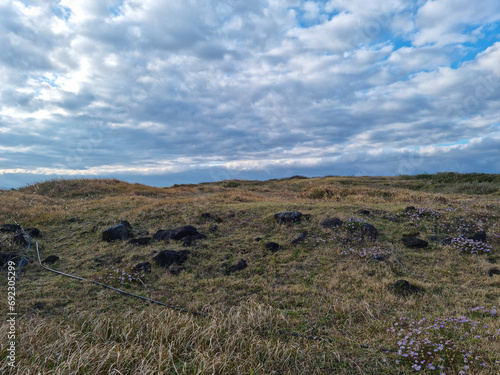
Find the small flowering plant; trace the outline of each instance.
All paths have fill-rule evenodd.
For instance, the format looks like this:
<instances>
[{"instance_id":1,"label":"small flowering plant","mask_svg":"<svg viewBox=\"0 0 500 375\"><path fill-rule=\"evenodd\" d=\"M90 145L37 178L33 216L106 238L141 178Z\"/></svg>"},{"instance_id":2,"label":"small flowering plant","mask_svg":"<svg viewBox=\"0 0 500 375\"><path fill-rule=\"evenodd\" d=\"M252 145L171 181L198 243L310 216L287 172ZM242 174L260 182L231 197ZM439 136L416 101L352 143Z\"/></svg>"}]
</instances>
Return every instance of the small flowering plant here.
<instances>
[{"instance_id":1,"label":"small flowering plant","mask_svg":"<svg viewBox=\"0 0 500 375\"><path fill-rule=\"evenodd\" d=\"M453 318L437 318L429 320L424 318L417 321L413 321L401 316L392 320L392 326L387 330L397 341L398 346L396 364L427 374L466 374L481 368L491 368L491 364L482 357L478 348L483 341L499 340L500 332L490 332L488 326L482 323L471 320L465 317Z\"/></svg>"},{"instance_id":2,"label":"small flowering plant","mask_svg":"<svg viewBox=\"0 0 500 375\"><path fill-rule=\"evenodd\" d=\"M389 253L387 249L377 246L366 248L352 248L346 249L341 252L342 255L352 256L356 256L365 259L379 259L384 257L388 255Z\"/></svg>"},{"instance_id":3,"label":"small flowering plant","mask_svg":"<svg viewBox=\"0 0 500 375\"><path fill-rule=\"evenodd\" d=\"M470 254L482 254L491 252L491 246L483 242L477 241L461 236L451 239L450 246L455 249L463 253Z\"/></svg>"},{"instance_id":4,"label":"small flowering plant","mask_svg":"<svg viewBox=\"0 0 500 375\"><path fill-rule=\"evenodd\" d=\"M129 285L135 283L139 284L143 284L142 278L145 276L145 272L141 270L137 270L132 267L125 267L121 268L117 266L105 267L104 274L97 277L97 281L106 284L114 285L118 285L122 284Z\"/></svg>"}]
</instances>

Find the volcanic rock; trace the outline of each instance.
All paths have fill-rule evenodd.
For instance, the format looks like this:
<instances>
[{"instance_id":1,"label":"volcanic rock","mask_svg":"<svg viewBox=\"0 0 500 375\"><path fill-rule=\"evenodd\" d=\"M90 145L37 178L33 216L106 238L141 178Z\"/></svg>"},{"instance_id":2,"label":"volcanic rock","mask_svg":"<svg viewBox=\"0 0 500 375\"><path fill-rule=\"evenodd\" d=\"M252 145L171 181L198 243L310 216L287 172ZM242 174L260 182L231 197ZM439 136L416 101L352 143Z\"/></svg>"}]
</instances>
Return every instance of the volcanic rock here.
<instances>
[{"instance_id":1,"label":"volcanic rock","mask_svg":"<svg viewBox=\"0 0 500 375\"><path fill-rule=\"evenodd\" d=\"M121 223L108 228L102 232L102 240L105 241L123 240L128 238L129 236L129 229L131 229L130 224L127 223L129 222L123 222Z\"/></svg>"},{"instance_id":2,"label":"volcanic rock","mask_svg":"<svg viewBox=\"0 0 500 375\"><path fill-rule=\"evenodd\" d=\"M297 211L287 211L285 212L275 213L274 217L277 221L279 224L300 222L302 215L302 213Z\"/></svg>"},{"instance_id":3,"label":"volcanic rock","mask_svg":"<svg viewBox=\"0 0 500 375\"><path fill-rule=\"evenodd\" d=\"M273 242L269 242L265 244L266 249L272 252L273 253L278 251L281 250L281 246L277 243Z\"/></svg>"},{"instance_id":4,"label":"volcanic rock","mask_svg":"<svg viewBox=\"0 0 500 375\"><path fill-rule=\"evenodd\" d=\"M5 224L1 226L0 227L0 232L9 232L14 233L22 230L22 227L20 225L14 224Z\"/></svg>"},{"instance_id":5,"label":"volcanic rock","mask_svg":"<svg viewBox=\"0 0 500 375\"><path fill-rule=\"evenodd\" d=\"M343 222L341 219L337 218L326 218L321 222L321 226L325 228L333 228L337 227L342 226Z\"/></svg>"},{"instance_id":6,"label":"volcanic rock","mask_svg":"<svg viewBox=\"0 0 500 375\"><path fill-rule=\"evenodd\" d=\"M228 274L230 274L234 272L242 270L246 268L247 268L247 263L245 260L241 259L237 264L231 266L228 271Z\"/></svg>"},{"instance_id":7,"label":"volcanic rock","mask_svg":"<svg viewBox=\"0 0 500 375\"><path fill-rule=\"evenodd\" d=\"M414 285L410 284L407 280L403 280L401 279L390 285L394 292L403 295L407 295L414 294L418 293L422 291L422 289Z\"/></svg>"},{"instance_id":8,"label":"volcanic rock","mask_svg":"<svg viewBox=\"0 0 500 375\"><path fill-rule=\"evenodd\" d=\"M17 233L14 237L14 242L19 245L23 246L27 246L28 244L25 237L24 237L23 233Z\"/></svg>"},{"instance_id":9,"label":"volcanic rock","mask_svg":"<svg viewBox=\"0 0 500 375\"><path fill-rule=\"evenodd\" d=\"M158 266L163 267L168 267L174 263L181 264L187 259L187 255L191 252L187 250L178 251L170 250L164 250L160 252L153 258Z\"/></svg>"},{"instance_id":10,"label":"volcanic rock","mask_svg":"<svg viewBox=\"0 0 500 375\"><path fill-rule=\"evenodd\" d=\"M142 262L144 263L140 263L133 267L133 270L138 272L142 271L146 273L151 273L151 263L149 262Z\"/></svg>"},{"instance_id":11,"label":"volcanic rock","mask_svg":"<svg viewBox=\"0 0 500 375\"><path fill-rule=\"evenodd\" d=\"M60 259L58 256L54 255L51 255L47 257L42 261L42 263L47 264L53 264Z\"/></svg>"},{"instance_id":12,"label":"volcanic rock","mask_svg":"<svg viewBox=\"0 0 500 375\"><path fill-rule=\"evenodd\" d=\"M476 232L468 238L471 239L477 242L486 242L487 238L487 234L483 231L480 231Z\"/></svg>"},{"instance_id":13,"label":"volcanic rock","mask_svg":"<svg viewBox=\"0 0 500 375\"><path fill-rule=\"evenodd\" d=\"M367 235L369 239L373 241L377 240L378 236L378 232L376 228L371 224L367 223L364 223L362 229L363 233Z\"/></svg>"},{"instance_id":14,"label":"volcanic rock","mask_svg":"<svg viewBox=\"0 0 500 375\"><path fill-rule=\"evenodd\" d=\"M428 246L428 242L424 240L414 237L404 237L401 239L405 246L409 248L424 248Z\"/></svg>"},{"instance_id":15,"label":"volcanic rock","mask_svg":"<svg viewBox=\"0 0 500 375\"><path fill-rule=\"evenodd\" d=\"M143 237L135 239L131 239L130 238L129 243L137 246L144 246L149 245L151 241L151 237Z\"/></svg>"},{"instance_id":16,"label":"volcanic rock","mask_svg":"<svg viewBox=\"0 0 500 375\"><path fill-rule=\"evenodd\" d=\"M488 272L489 276L492 277L494 275L500 275L500 270L497 268L491 268Z\"/></svg>"},{"instance_id":17,"label":"volcanic rock","mask_svg":"<svg viewBox=\"0 0 500 375\"><path fill-rule=\"evenodd\" d=\"M292 244L296 245L301 242L305 240L305 239L308 235L308 231L303 231L300 235L291 241Z\"/></svg>"}]
</instances>

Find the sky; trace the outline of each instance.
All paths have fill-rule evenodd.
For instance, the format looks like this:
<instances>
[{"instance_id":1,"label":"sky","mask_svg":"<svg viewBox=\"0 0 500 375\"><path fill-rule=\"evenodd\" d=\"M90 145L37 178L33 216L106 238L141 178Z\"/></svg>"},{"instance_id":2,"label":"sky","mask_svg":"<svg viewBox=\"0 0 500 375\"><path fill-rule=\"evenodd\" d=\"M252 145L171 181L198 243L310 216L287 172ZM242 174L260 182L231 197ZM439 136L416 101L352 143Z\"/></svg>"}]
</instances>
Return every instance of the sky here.
<instances>
[{"instance_id":1,"label":"sky","mask_svg":"<svg viewBox=\"0 0 500 375\"><path fill-rule=\"evenodd\" d=\"M500 173L500 2L496 0L338 0L310 1L288 0L93 0L0 1L0 188L11 188L55 178L113 178L157 186L234 179L268 179L292 176L361 175L383 176L451 171Z\"/></svg>"}]
</instances>

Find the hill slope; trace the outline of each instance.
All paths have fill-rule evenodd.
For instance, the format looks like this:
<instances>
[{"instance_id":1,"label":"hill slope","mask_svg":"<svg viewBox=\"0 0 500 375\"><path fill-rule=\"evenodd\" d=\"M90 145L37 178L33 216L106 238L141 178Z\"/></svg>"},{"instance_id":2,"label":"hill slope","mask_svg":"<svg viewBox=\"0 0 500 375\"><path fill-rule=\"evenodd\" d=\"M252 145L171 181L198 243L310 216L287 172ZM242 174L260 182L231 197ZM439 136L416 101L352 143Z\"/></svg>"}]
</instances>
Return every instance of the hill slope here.
<instances>
[{"instance_id":1,"label":"hill slope","mask_svg":"<svg viewBox=\"0 0 500 375\"><path fill-rule=\"evenodd\" d=\"M42 235L37 240L42 259L54 254L58 259L48 267L99 282L165 303L210 315L205 318L159 306L82 281L50 273L38 265L35 249L13 243L14 231L0 231L0 254L16 253L29 256L29 262L16 286L16 368L8 367L8 325L0 328L1 368L8 373L97 374L215 373L224 374L414 373L419 366L428 373L438 373L440 364L447 374L459 372L493 374L500 370L499 318L496 312L500 297L498 268L500 241L500 211L499 178L495 175L440 174L416 176L295 178L265 181L231 181L157 188L114 180L61 180L35 184L18 190L0 191L0 224L19 224L25 228L37 227ZM126 240L102 241L103 230L127 220ZM160 267L154 259L165 249L188 255L167 267ZM191 225L206 238L187 237L172 229ZM275 213L300 211L300 219L280 223ZM151 273L132 270L137 264L151 262ZM147 245L137 246L128 240L154 237ZM1 295L7 296L7 272L2 273ZM153 240L158 231L163 229L170 241ZM0 300L1 311L8 311L7 297ZM400 341L407 335L414 337L413 343Z\"/></svg>"}]
</instances>

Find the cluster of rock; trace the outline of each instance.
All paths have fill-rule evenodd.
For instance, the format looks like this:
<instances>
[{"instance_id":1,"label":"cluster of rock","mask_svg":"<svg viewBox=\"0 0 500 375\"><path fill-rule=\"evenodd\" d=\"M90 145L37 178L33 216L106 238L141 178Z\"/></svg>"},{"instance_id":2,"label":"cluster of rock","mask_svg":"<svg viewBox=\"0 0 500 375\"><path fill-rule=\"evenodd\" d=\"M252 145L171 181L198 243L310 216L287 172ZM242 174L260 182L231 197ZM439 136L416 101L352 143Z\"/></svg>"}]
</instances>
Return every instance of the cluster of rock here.
<instances>
[{"instance_id":1,"label":"cluster of rock","mask_svg":"<svg viewBox=\"0 0 500 375\"><path fill-rule=\"evenodd\" d=\"M186 247L193 245L198 240L202 240L207 238L205 234L199 232L197 228L191 225L186 225L168 229L160 229L151 237L143 237L135 238L131 224L127 221L123 221L106 229L102 233L102 241L128 241L129 243L138 246L147 246L153 241L179 241ZM378 230L371 224L357 219L349 219L345 221L339 218L329 217L320 222L322 227L330 230L349 229L356 228L358 238L370 241L377 241L379 236ZM178 251L166 249L157 253L152 259L158 267L166 268L174 275L186 269L182 265L188 258L191 252L187 250ZM13 241L19 245L26 246L25 232L31 237L40 237L40 231L34 227L23 230L18 224L5 224L0 227L0 232L14 233ZM309 220L312 216L304 215L298 211L285 211L274 214L274 218L279 225L288 225L299 224L304 220ZM418 293L423 290L405 280L399 280L389 287L396 293L404 295ZM407 248L420 249L430 246L428 242L418 237L418 233L402 236L401 241ZM241 259L236 263L227 265L224 273L229 274L245 269L248 265L246 259ZM265 249L273 254L284 248L278 243L270 241L263 244ZM447 245L451 243L451 237L441 236L429 236L429 241ZM19 253L0 253L0 266L2 266L9 260L19 257ZM151 273L151 262L144 262L136 265L133 270L147 273ZM469 236L471 240L484 242L488 239L485 231L479 231ZM307 231L303 231L289 243L296 245L306 240L309 234ZM200 218L220 224L221 219L208 213L203 213ZM43 263L52 264L59 260L58 256L52 255L44 259ZM494 268L489 271L490 276L500 274L500 270ZM358 210L359 215L371 215L369 210ZM404 209L405 213L416 211L415 207L411 206ZM216 223L209 230L212 234L218 229ZM384 256L376 260L385 260ZM262 238L256 238L258 242ZM393 218L386 218L392 221Z\"/></svg>"},{"instance_id":2,"label":"cluster of rock","mask_svg":"<svg viewBox=\"0 0 500 375\"><path fill-rule=\"evenodd\" d=\"M41 236L40 231L36 228L29 228L23 229L20 225L16 224L4 224L0 226L0 233L8 233L12 235L12 239L14 243L18 245L24 249L28 246L28 242L25 236L25 234L32 238L36 238ZM9 261L18 261L22 256L21 250L9 251L5 251L2 249L0 249L0 268L4 268Z\"/></svg>"}]
</instances>

